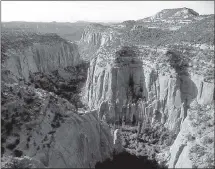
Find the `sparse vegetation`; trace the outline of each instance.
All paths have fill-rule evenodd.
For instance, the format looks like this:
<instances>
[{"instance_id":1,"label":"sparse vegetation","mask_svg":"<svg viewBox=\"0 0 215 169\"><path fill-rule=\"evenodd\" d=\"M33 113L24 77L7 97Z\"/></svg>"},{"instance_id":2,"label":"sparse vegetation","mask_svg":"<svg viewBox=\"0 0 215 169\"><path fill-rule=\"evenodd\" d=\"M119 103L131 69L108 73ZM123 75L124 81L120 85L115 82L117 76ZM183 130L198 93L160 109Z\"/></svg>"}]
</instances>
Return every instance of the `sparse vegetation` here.
<instances>
[{"instance_id":1,"label":"sparse vegetation","mask_svg":"<svg viewBox=\"0 0 215 169\"><path fill-rule=\"evenodd\" d=\"M155 159L156 154L159 153L162 148L171 146L176 138L176 134L174 132L170 131L162 126L158 126L154 128L153 127L149 127L143 128L141 132L138 135L138 129L139 128L135 127L124 126L122 129L122 135L121 133L123 147L130 153L134 154L138 156L147 156L150 160Z\"/></svg>"},{"instance_id":2,"label":"sparse vegetation","mask_svg":"<svg viewBox=\"0 0 215 169\"><path fill-rule=\"evenodd\" d=\"M123 46L120 50L116 52L116 56L117 58L120 57L118 58L125 57L132 57L130 58L134 57L137 57L139 53L138 52L138 48L134 46Z\"/></svg>"},{"instance_id":3,"label":"sparse vegetation","mask_svg":"<svg viewBox=\"0 0 215 169\"><path fill-rule=\"evenodd\" d=\"M86 80L87 76L87 69L89 65L89 64L84 62L74 67L68 67L61 71L62 72L55 71L49 74L39 73L31 74L30 79L31 84L34 84L36 88L41 88L47 91L52 92L58 95L63 98L67 99L69 101L77 108L85 107L84 106L80 100L80 96L81 88L84 84ZM64 74L66 78L62 77L62 74L64 77ZM69 79L67 79L67 76L69 76Z\"/></svg>"},{"instance_id":4,"label":"sparse vegetation","mask_svg":"<svg viewBox=\"0 0 215 169\"><path fill-rule=\"evenodd\" d=\"M189 132L186 136L187 140L192 142L193 141L196 139L195 136L194 136L190 133Z\"/></svg>"},{"instance_id":5,"label":"sparse vegetation","mask_svg":"<svg viewBox=\"0 0 215 169\"><path fill-rule=\"evenodd\" d=\"M54 116L51 116L55 119L50 118L50 128L51 124L58 128L61 122L62 124L65 120L63 115L59 114L59 112L74 111L74 107L67 103L70 103L64 99L53 96L46 92L40 89L33 89L32 87L26 86L13 85L12 88L6 84L2 82L2 98L4 101L1 106L1 126L2 140L1 145L4 149L13 150L13 155L16 155L18 157L22 155L20 151L15 149L20 142L24 145L26 149L32 149L31 145L38 146L35 145L35 141L32 137L31 132L34 132L35 127L36 127L39 116L45 118L47 112L46 110L49 106L50 113L54 113ZM27 132L26 135L26 140L20 140L19 131L25 127ZM67 105L63 107L62 106L61 102L66 102ZM9 139L10 137L14 138L14 141ZM31 101L29 103L29 97ZM53 119L53 125L51 122ZM6 151L2 151L3 154ZM45 107L45 109L42 108Z\"/></svg>"},{"instance_id":6,"label":"sparse vegetation","mask_svg":"<svg viewBox=\"0 0 215 169\"><path fill-rule=\"evenodd\" d=\"M14 150L14 156L17 157L21 157L23 154L24 153L20 150L16 150L18 149Z\"/></svg>"},{"instance_id":7,"label":"sparse vegetation","mask_svg":"<svg viewBox=\"0 0 215 169\"><path fill-rule=\"evenodd\" d=\"M1 51L4 55L8 49L16 49L20 50L21 48L23 51L23 48L31 46L35 43L38 43L46 45L53 45L57 43L55 42L63 42L68 43L68 42L56 34L52 33L43 34L39 33L37 33L34 31L22 31L22 29L14 28L15 29L11 29L7 28L9 29L3 29L2 32L2 36Z\"/></svg>"},{"instance_id":8,"label":"sparse vegetation","mask_svg":"<svg viewBox=\"0 0 215 169\"><path fill-rule=\"evenodd\" d=\"M203 143L202 141L203 145L206 145L214 143L214 137L205 136L203 139Z\"/></svg>"},{"instance_id":9,"label":"sparse vegetation","mask_svg":"<svg viewBox=\"0 0 215 169\"><path fill-rule=\"evenodd\" d=\"M200 157L204 156L206 152L204 151L207 150L203 147L197 144L195 144L190 150L190 152L194 154L196 156Z\"/></svg>"},{"instance_id":10,"label":"sparse vegetation","mask_svg":"<svg viewBox=\"0 0 215 169\"><path fill-rule=\"evenodd\" d=\"M192 113L189 114L189 118L191 121L192 126L195 127L199 127L197 128L201 127L201 128L207 125L207 129L209 127L213 127L214 123L213 125L213 120L214 120L212 112L213 111L213 107L211 104L211 106L208 110L207 106L203 105L197 104L195 108L192 108Z\"/></svg>"},{"instance_id":11,"label":"sparse vegetation","mask_svg":"<svg viewBox=\"0 0 215 169\"><path fill-rule=\"evenodd\" d=\"M30 168L37 168L39 167L38 162L34 160L29 157L25 156L20 157L4 156L3 157L1 163L2 161L2 168L27 168L25 169Z\"/></svg>"}]
</instances>

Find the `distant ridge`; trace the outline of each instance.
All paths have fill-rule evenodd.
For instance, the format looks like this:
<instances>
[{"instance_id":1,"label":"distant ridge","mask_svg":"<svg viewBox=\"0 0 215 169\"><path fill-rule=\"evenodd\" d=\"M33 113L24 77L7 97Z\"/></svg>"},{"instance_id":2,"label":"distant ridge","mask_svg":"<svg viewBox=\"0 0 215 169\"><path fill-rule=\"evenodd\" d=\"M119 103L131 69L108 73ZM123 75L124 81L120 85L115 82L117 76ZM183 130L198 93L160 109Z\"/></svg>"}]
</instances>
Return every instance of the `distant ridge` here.
<instances>
[{"instance_id":1,"label":"distant ridge","mask_svg":"<svg viewBox=\"0 0 215 169\"><path fill-rule=\"evenodd\" d=\"M192 9L184 7L185 8L180 8L168 9L164 9L161 11L157 13L153 16L138 20L139 21L149 20L164 19L179 18L183 18L198 17L199 15L199 13L198 13Z\"/></svg>"}]
</instances>

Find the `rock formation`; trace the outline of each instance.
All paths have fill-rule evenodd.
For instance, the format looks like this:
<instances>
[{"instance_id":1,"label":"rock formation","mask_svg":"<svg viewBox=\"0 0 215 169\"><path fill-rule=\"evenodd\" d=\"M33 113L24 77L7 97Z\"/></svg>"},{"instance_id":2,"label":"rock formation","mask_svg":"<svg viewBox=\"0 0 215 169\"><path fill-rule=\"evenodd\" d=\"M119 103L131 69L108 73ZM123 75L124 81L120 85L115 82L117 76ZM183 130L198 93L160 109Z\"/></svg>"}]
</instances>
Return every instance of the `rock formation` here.
<instances>
[{"instance_id":1,"label":"rock formation","mask_svg":"<svg viewBox=\"0 0 215 169\"><path fill-rule=\"evenodd\" d=\"M2 167L40 167L89 168L94 168L96 163L112 157L113 149L113 137L107 124L98 120L97 111L92 111L83 115L79 114L73 104L60 96L59 92L63 92L67 82L74 80L82 79L81 72L76 76L76 71L70 68L71 74L63 68L75 66L80 63L79 53L76 45L68 42L56 35L50 34L46 35L32 34L23 35L21 31L16 34L11 36L6 33L2 47L2 71L3 73L1 87L2 91L1 114L2 143L1 146L3 159L2 160ZM49 80L55 74L50 74L57 71L58 75L54 78ZM57 92L56 86L61 86ZM56 84L51 86L55 80ZM35 79L29 78L31 75ZM58 96L52 92L58 93ZM25 83L20 80L24 79ZM40 89L45 88L47 91ZM64 80L68 77L67 81ZM84 72L79 68L80 71Z\"/></svg>"},{"instance_id":2,"label":"rock formation","mask_svg":"<svg viewBox=\"0 0 215 169\"><path fill-rule=\"evenodd\" d=\"M84 31L80 40L78 43L80 53L81 57L85 60L90 61L91 58L95 57L95 54L99 48L106 47L111 47L116 46L120 44L119 34L116 30L109 26L105 26L100 24L92 24L88 26L87 26Z\"/></svg>"},{"instance_id":3,"label":"rock formation","mask_svg":"<svg viewBox=\"0 0 215 169\"><path fill-rule=\"evenodd\" d=\"M88 167L93 168L97 162L110 158L113 151L113 138L109 128L106 123L101 123L97 116L97 112L91 112L85 115L80 115L74 112L74 106L66 100L58 97L52 93L49 93L41 89L35 89L31 87L4 84L3 86L3 98L4 104L2 104L2 154L7 162L7 157L12 156L20 157L24 155L33 159L39 162L46 167L56 168L60 167L69 168L77 167L88 168ZM32 114L26 113L28 110Z\"/></svg>"},{"instance_id":4,"label":"rock formation","mask_svg":"<svg viewBox=\"0 0 215 169\"><path fill-rule=\"evenodd\" d=\"M204 105L212 103L214 90L213 83L204 82L203 77L193 74L188 75L184 74L180 75L176 73L168 74L164 75L160 70L144 63L145 62L137 57L133 57L128 54L124 54L126 55L118 59L116 55L113 62L102 65L99 64L105 62L103 58L97 58L92 61L88 73L88 77L86 85L86 99L90 108L93 109L99 109L102 114L107 113L110 117L114 116L115 121L121 121L124 114L127 123L131 123L133 116L137 119L146 119L146 115L151 121L153 117L160 122L165 123L168 128L172 130L175 129L180 129L181 124L187 115L187 110L191 102L196 99L199 104ZM109 112L110 105L114 107L113 112ZM122 111L124 105L125 109L125 112Z\"/></svg>"},{"instance_id":5,"label":"rock formation","mask_svg":"<svg viewBox=\"0 0 215 169\"><path fill-rule=\"evenodd\" d=\"M201 16L193 10L186 8L180 8L171 10L164 10L152 17L136 21L131 20L116 24L105 25L97 24L91 24L86 27L78 44L70 43L54 34L39 34L14 30L3 33L2 53L2 93L1 112L2 142L1 146L3 159L2 166L13 167L50 167L79 168L94 168L97 162L102 162L121 152L126 151L137 156L148 156L161 162L165 162L169 168L194 167L206 168L214 166L214 155L212 151L214 147L214 120L213 115L214 103L214 68L213 59L214 51L210 45L215 45L212 38L212 21L214 21L211 16ZM85 81L87 63L78 68L72 66L77 66L82 60L90 61L85 88L81 90L81 84ZM71 101L78 100L82 106L81 110Z\"/></svg>"},{"instance_id":6,"label":"rock formation","mask_svg":"<svg viewBox=\"0 0 215 169\"><path fill-rule=\"evenodd\" d=\"M169 159L168 168L195 167L212 167L214 154L209 149L213 149L212 144L213 141L212 136L212 106L214 99L214 87L213 80L207 81L205 77L196 73L193 67L186 67L190 65L182 62L175 64L169 60L165 66L161 63L152 62L144 59L144 53L134 51L138 49L134 47L122 47L110 53L106 52L109 56L109 61L107 56L101 55L92 60L88 72L88 78L86 84L86 89L85 98L90 109L97 109L99 117L105 114L109 124L117 125L119 127L125 125L138 125L140 129L138 133L143 133L143 129L149 124L151 127L160 124L164 125L170 131L176 134L177 137L170 149L169 154L165 160ZM208 113L204 116L203 121L197 123L204 127L197 129L189 126L196 120L200 119L201 113L204 113L204 108L199 110L198 106L203 107L209 107ZM168 55L166 51L161 51L158 57L164 58ZM193 112L197 112L192 121L189 116L192 116ZM205 129L207 135L199 135L198 132L204 132ZM207 147L202 146L205 139L208 143ZM200 159L208 161L203 164ZM205 119L211 119L207 123ZM185 158L187 162L184 163ZM198 153L200 153L198 158Z\"/></svg>"},{"instance_id":7,"label":"rock formation","mask_svg":"<svg viewBox=\"0 0 215 169\"><path fill-rule=\"evenodd\" d=\"M26 36L21 34L21 40L17 40L15 36L8 37L12 39L7 40L8 36L3 34L3 42L2 47L4 51L5 58L2 65L2 71L4 72L9 71L12 76L15 76L15 80L21 78L28 82L30 73L41 72L47 73L61 68L65 68L69 66L73 66L77 65L80 61L79 53L78 52L77 45L68 42L56 35L49 34L45 35L30 35L32 34Z\"/></svg>"},{"instance_id":8,"label":"rock formation","mask_svg":"<svg viewBox=\"0 0 215 169\"><path fill-rule=\"evenodd\" d=\"M188 115L182 124L180 131L176 139L170 149L170 158L168 168L193 168L197 167L202 168L213 168L214 162L214 155L213 151L214 147L213 143L214 141L214 127L213 129L214 118L213 114L214 110L214 105L209 104L206 106L196 106L192 102L191 108L188 112Z\"/></svg>"}]
</instances>

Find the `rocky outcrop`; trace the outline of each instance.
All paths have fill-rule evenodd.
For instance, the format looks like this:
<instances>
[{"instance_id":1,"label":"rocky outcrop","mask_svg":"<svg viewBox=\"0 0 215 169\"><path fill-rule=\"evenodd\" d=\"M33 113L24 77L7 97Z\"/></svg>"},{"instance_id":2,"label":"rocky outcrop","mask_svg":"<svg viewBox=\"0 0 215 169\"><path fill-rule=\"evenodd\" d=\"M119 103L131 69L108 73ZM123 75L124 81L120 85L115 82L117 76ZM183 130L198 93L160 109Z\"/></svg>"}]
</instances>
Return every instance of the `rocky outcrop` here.
<instances>
[{"instance_id":1,"label":"rocky outcrop","mask_svg":"<svg viewBox=\"0 0 215 169\"><path fill-rule=\"evenodd\" d=\"M151 17L153 19L163 19L176 18L178 17L183 18L196 17L200 15L195 11L189 8L176 8L174 9L165 9L157 13L155 16Z\"/></svg>"},{"instance_id":2,"label":"rocky outcrop","mask_svg":"<svg viewBox=\"0 0 215 169\"><path fill-rule=\"evenodd\" d=\"M48 73L55 70L69 66L74 66L78 64L80 60L79 54L78 50L77 45L70 43L56 35L41 35L27 36L27 39L23 34L22 40L15 39L14 43L12 40L8 42L6 41L7 35L5 35L4 43L2 44L5 51L4 52L5 57L4 61L2 65L2 69L3 73L9 71L11 75L16 79L22 78L28 81L30 73L41 72ZM18 46L12 46L16 44Z\"/></svg>"},{"instance_id":3,"label":"rocky outcrop","mask_svg":"<svg viewBox=\"0 0 215 169\"><path fill-rule=\"evenodd\" d=\"M95 57L95 54L99 48L107 47L111 47L118 46L120 43L119 35L118 32L111 27L102 25L100 24L92 24L85 28L85 29L79 42L78 43L80 54L82 58L83 59L89 61L94 57Z\"/></svg>"},{"instance_id":4,"label":"rocky outcrop","mask_svg":"<svg viewBox=\"0 0 215 169\"><path fill-rule=\"evenodd\" d=\"M152 123L157 120L159 122L166 125L170 129L179 132L181 124L187 116L187 111L191 102L196 99L198 103L203 105L212 103L213 101L214 90L213 83L205 82L201 76L193 74L189 75L185 73L180 75L173 69L170 66L171 73L166 73L162 72L162 68L156 67L153 63L149 63L137 57L132 57L127 55L119 59L115 56L111 59L110 63L106 62L103 57L98 57L93 60L88 71L88 77L86 85L86 101L91 109L99 109L99 117L102 117L105 113L110 121L121 123L124 117L127 123L135 123L135 121L148 119Z\"/></svg>"},{"instance_id":5,"label":"rocky outcrop","mask_svg":"<svg viewBox=\"0 0 215 169\"><path fill-rule=\"evenodd\" d=\"M204 76L196 74L192 67L187 69L179 69L170 62L164 66L162 62L158 64L137 55L133 55L131 51L123 47L111 53L106 52L104 55L100 55L91 61L90 67L88 70L88 78L86 84L86 89L85 98L90 109L97 109L99 119L105 118L108 123L114 124L120 128L123 124L136 126L141 124L140 133L149 124L152 126L162 124L177 136L174 144L170 147L170 151L164 150L165 158L164 162L169 160L168 168L191 168L196 166L201 168L213 166L213 161L214 155L212 151L213 136L212 107L211 105L214 100L214 87L213 80L206 81ZM163 58L167 55L161 51L160 57ZM105 55L109 54L109 59ZM203 145L207 143L207 148ZM176 66L181 65L176 63ZM206 160L206 163L201 162Z\"/></svg>"},{"instance_id":6,"label":"rocky outcrop","mask_svg":"<svg viewBox=\"0 0 215 169\"><path fill-rule=\"evenodd\" d=\"M191 110L188 111L188 115L184 121L181 129L174 143L170 148L170 159L168 163L168 168L213 168L214 164L214 128L213 124L214 120L213 113L214 115L214 105L200 106L196 106L192 104Z\"/></svg>"},{"instance_id":7,"label":"rocky outcrop","mask_svg":"<svg viewBox=\"0 0 215 169\"><path fill-rule=\"evenodd\" d=\"M97 112L89 112L88 114L82 115L77 114L73 105L66 100L59 97L52 93L46 92L41 89L35 89L31 87L21 86L16 84L10 85L6 84L1 87L3 87L1 124L2 134L2 155L7 159L8 156L13 156L17 157L26 156L41 163L44 167L59 168L94 168L96 163L111 157L113 150L113 138L111 134L109 126L105 122L100 122L97 116Z\"/></svg>"}]
</instances>

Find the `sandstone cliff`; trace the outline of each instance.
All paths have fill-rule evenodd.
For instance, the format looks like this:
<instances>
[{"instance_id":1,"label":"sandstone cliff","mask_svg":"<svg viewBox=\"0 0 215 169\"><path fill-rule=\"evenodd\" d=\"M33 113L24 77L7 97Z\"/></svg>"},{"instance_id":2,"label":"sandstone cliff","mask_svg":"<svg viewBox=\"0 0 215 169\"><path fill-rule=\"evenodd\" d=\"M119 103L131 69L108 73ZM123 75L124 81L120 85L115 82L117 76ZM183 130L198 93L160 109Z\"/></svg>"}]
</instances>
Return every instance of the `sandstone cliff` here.
<instances>
[{"instance_id":1,"label":"sandstone cliff","mask_svg":"<svg viewBox=\"0 0 215 169\"><path fill-rule=\"evenodd\" d=\"M118 36L119 36L118 32L116 30L109 26L105 26L100 24L92 24L85 28L85 29L79 42L78 43L80 54L83 59L86 60L90 61L91 58L95 57L95 54L99 48L107 47L111 47L116 46L120 44L120 40Z\"/></svg>"},{"instance_id":2,"label":"sandstone cliff","mask_svg":"<svg viewBox=\"0 0 215 169\"><path fill-rule=\"evenodd\" d=\"M199 74L195 68L186 63L183 65L182 60L175 65L171 62L160 62L169 54L164 50L158 50L153 55L153 50L145 55L141 52L134 52L138 48L132 47L121 47L111 52L107 50L99 53L98 57L93 59L88 70L88 78L86 84L85 100L90 109L98 109L98 118L105 119L110 124L114 124L118 126L127 125L137 125L141 122L143 127L147 125L153 126L160 124L164 126L178 135L169 151L170 155L165 160L169 159L169 168L191 167L195 166L200 167L207 167L213 165L213 160L214 155L212 151L213 147L211 143L213 142L212 138L213 134L212 109L211 105L214 100L214 79L207 80L203 73ZM193 119L203 126L208 134L199 136L196 132L206 132L201 128L190 128L188 123L195 123L187 119L195 112L204 113L204 109L199 109L199 107L205 107L209 106L208 111L208 115L202 122L201 117L198 113ZM209 139L208 147L202 147L202 143L205 139ZM202 70L210 68L202 66L198 68ZM187 133L195 138L187 139ZM200 162L204 159L208 161L206 163ZM207 119L210 119L209 124L206 124ZM184 162L185 157L187 161L186 165ZM188 67L183 69L183 66ZM185 144L182 140L185 140Z\"/></svg>"},{"instance_id":3,"label":"sandstone cliff","mask_svg":"<svg viewBox=\"0 0 215 169\"><path fill-rule=\"evenodd\" d=\"M54 34L38 34L27 32L19 32L4 32L2 47L2 77L1 90L2 88L1 117L2 141L1 147L3 159L2 160L2 167L28 167L75 168L94 168L96 163L103 161L108 158L111 158L113 150L113 137L107 124L99 120L96 111L81 116L77 111L77 105L74 106L72 100L78 101L78 97L72 98L79 95L78 88L85 78L85 72L80 64L80 60L77 45L69 43L65 40ZM19 79L24 79L25 83L21 83Z\"/></svg>"},{"instance_id":4,"label":"sandstone cliff","mask_svg":"<svg viewBox=\"0 0 215 169\"><path fill-rule=\"evenodd\" d=\"M175 70L169 67L170 72L165 73L164 68L160 67L159 66L136 57L132 58L129 54L121 58L114 57L110 59L109 64L104 58L100 57L95 58L91 63L91 65L88 71L88 78L86 84L86 100L90 109L100 109L100 116L107 114L110 118L114 117L116 121L121 121L123 116L129 121L134 114L136 119L140 118L144 118L145 115L150 117L152 120L153 116L160 122L164 123L171 129L179 129L181 124L187 115L187 110L191 102L192 102L195 98L200 105L210 104L213 100L214 87L212 82L205 82L203 77L192 73L188 74L184 73L185 74L178 75ZM144 111L142 115L140 111Z\"/></svg>"},{"instance_id":5,"label":"sandstone cliff","mask_svg":"<svg viewBox=\"0 0 215 169\"><path fill-rule=\"evenodd\" d=\"M41 72L47 73L55 70L69 66L74 66L78 64L80 60L77 45L69 43L65 40L54 34L47 34L43 35L30 33L26 35L21 32L15 33L14 34L9 32L3 32L2 45L2 70L3 76L7 72L16 79L22 78L28 81L30 73Z\"/></svg>"}]
</instances>

